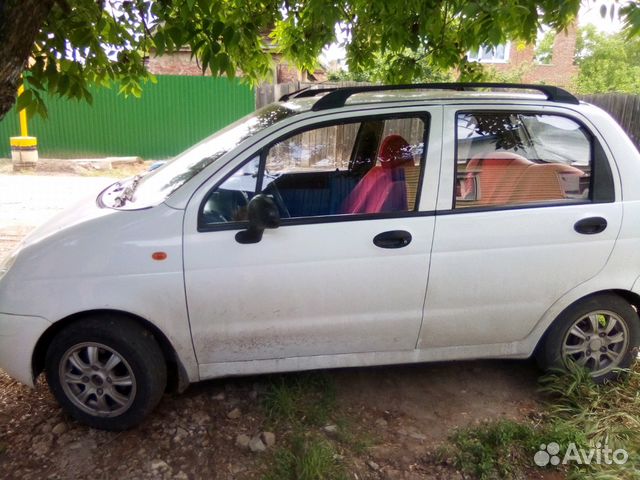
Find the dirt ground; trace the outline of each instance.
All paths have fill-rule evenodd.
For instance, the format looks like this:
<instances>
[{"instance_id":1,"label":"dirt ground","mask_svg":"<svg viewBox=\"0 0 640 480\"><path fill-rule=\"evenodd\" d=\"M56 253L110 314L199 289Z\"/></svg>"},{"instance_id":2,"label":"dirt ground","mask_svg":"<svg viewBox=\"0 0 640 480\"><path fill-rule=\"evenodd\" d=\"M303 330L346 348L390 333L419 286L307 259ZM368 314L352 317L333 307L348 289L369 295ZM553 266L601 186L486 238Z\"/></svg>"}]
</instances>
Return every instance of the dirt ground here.
<instances>
[{"instance_id":1,"label":"dirt ground","mask_svg":"<svg viewBox=\"0 0 640 480\"><path fill-rule=\"evenodd\" d=\"M260 479L266 453L254 453L235 444L237 436L244 433L251 437L265 429L265 418L261 399L266 387L273 379L269 376L216 380L193 385L182 395L167 394L155 412L138 428L128 432L110 433L84 427L63 414L41 378L34 390L15 382L0 370L0 478L23 479L120 479L124 478L223 479ZM336 385L338 409L349 418L355 430L366 433L372 441L369 447L356 457L346 459L352 478L425 479L464 478L451 467L441 468L427 460L429 453L457 427L497 418L522 419L535 415L540 406L540 398L536 392L538 371L531 361L477 361L326 371ZM0 175L0 257L4 256L29 230L55 212L109 182L106 178ZM277 431L276 445L287 432Z\"/></svg>"}]
</instances>

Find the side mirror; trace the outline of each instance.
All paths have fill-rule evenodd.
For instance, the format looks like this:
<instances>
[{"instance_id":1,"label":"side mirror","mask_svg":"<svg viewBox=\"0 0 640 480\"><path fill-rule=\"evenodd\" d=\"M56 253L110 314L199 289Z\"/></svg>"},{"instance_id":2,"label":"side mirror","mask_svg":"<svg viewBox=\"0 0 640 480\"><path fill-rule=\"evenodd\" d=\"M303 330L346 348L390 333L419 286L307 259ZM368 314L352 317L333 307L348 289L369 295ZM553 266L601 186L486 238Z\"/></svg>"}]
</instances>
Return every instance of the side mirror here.
<instances>
[{"instance_id":1,"label":"side mirror","mask_svg":"<svg viewBox=\"0 0 640 480\"><path fill-rule=\"evenodd\" d=\"M235 237L236 241L243 244L257 243L261 240L264 230L276 228L280 225L280 217L278 208L272 198L263 194L259 194L252 198L247 207L247 213L249 225L247 229L237 233Z\"/></svg>"}]
</instances>

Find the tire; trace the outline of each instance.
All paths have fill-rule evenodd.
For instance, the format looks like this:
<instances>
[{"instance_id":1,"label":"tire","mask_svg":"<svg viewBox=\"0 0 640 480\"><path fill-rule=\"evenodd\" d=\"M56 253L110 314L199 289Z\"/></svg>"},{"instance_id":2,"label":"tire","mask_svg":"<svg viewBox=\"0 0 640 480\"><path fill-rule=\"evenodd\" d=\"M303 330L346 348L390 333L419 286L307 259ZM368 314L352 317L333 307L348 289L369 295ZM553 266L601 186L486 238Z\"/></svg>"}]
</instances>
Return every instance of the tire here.
<instances>
[{"instance_id":1,"label":"tire","mask_svg":"<svg viewBox=\"0 0 640 480\"><path fill-rule=\"evenodd\" d=\"M45 370L50 389L65 411L82 423L95 428L114 431L126 430L140 423L158 404L166 387L167 379L165 359L158 344L149 331L128 318L109 314L80 319L66 327L54 337L47 350Z\"/></svg>"},{"instance_id":2,"label":"tire","mask_svg":"<svg viewBox=\"0 0 640 480\"><path fill-rule=\"evenodd\" d=\"M629 368L635 359L640 341L640 319L635 309L622 298L614 294L599 294L584 299L567 308L554 322L545 335L541 346L536 355L538 362L543 369L554 369L569 370L573 362L589 370L594 381L600 383L618 378L620 369Z\"/></svg>"}]
</instances>

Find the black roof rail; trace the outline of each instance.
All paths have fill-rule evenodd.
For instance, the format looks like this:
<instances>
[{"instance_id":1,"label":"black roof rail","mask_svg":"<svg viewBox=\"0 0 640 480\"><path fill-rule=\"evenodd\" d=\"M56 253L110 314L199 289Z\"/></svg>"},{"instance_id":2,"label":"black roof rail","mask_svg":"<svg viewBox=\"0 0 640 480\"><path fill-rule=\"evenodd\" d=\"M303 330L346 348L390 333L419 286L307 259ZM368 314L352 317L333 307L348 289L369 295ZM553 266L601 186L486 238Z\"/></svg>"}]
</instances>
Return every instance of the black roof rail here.
<instances>
[{"instance_id":1,"label":"black roof rail","mask_svg":"<svg viewBox=\"0 0 640 480\"><path fill-rule=\"evenodd\" d=\"M306 87L301 89L291 92L281 96L278 101L283 102L287 101L292 98L296 98L311 97L315 96L321 93L325 93L334 91L340 87L318 88Z\"/></svg>"},{"instance_id":2,"label":"black roof rail","mask_svg":"<svg viewBox=\"0 0 640 480\"><path fill-rule=\"evenodd\" d=\"M328 94L321 98L313 105L312 110L316 111L337 108L344 106L349 97L355 94L360 93L383 91L432 89L464 91L469 89L486 88L503 89L536 90L546 95L548 101L560 103L579 104L579 100L569 92L561 88L547 85L522 84L510 83L476 82L471 83L437 83L415 84L359 86L337 88L323 90L331 90Z\"/></svg>"}]
</instances>

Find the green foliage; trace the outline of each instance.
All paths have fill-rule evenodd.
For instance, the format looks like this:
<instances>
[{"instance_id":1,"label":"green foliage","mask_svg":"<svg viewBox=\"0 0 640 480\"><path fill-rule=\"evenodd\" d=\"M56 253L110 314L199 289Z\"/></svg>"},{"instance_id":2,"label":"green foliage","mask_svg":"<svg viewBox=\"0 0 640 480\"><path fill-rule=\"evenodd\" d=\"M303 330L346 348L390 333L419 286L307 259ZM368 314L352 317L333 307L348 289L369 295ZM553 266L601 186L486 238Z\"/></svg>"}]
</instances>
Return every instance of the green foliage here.
<instances>
[{"instance_id":1,"label":"green foliage","mask_svg":"<svg viewBox=\"0 0 640 480\"><path fill-rule=\"evenodd\" d=\"M326 425L335 406L336 398L335 385L327 375L319 373L308 373L277 377L271 384L264 397L264 407L269 421L276 424L281 423L296 426L321 426Z\"/></svg>"},{"instance_id":2,"label":"green foliage","mask_svg":"<svg viewBox=\"0 0 640 480\"><path fill-rule=\"evenodd\" d=\"M496 478L509 478L518 476L527 453L532 457L531 451L537 437L532 427L512 421L503 420L492 423L486 422L474 427L457 430L449 440L454 450L442 452L444 455L453 455L453 463L456 468L468 474L481 479Z\"/></svg>"},{"instance_id":3,"label":"green foliage","mask_svg":"<svg viewBox=\"0 0 640 480\"><path fill-rule=\"evenodd\" d=\"M27 67L26 89L19 100L20 107L28 107L30 114L47 114L41 97L44 91L64 97L91 102L90 84L108 86L115 83L123 94L139 96L145 83L154 80L147 70L145 61L149 55L161 55L187 47L197 59L203 72L232 77L240 73L245 81L255 83L270 76L274 53L280 55L302 68L314 70L323 47L340 39L345 47L351 77L358 79L391 83L448 80L453 70L461 80L479 80L486 76L482 66L466 60L466 53L483 45L495 46L507 40L533 42L541 25L561 32L576 18L581 0L520 0L513 2L446 0L438 2L390 2L386 0L301 0L296 2L269 0L250 2L243 0L61 0L55 2L34 41ZM584 91L602 90L613 84L624 92L635 88L637 73L633 68L620 70L618 60L603 63L600 47L581 60L584 74L579 87ZM640 8L635 0L615 10L627 25L627 36L640 34ZM629 54L635 43L630 42L617 52ZM18 1L9 8L20 8ZM616 77L612 83L607 75Z\"/></svg>"},{"instance_id":4,"label":"green foliage","mask_svg":"<svg viewBox=\"0 0 640 480\"><path fill-rule=\"evenodd\" d=\"M578 38L576 63L579 67L579 71L576 81L576 90L580 93L605 93L610 92L633 93L640 93L640 37L628 38L622 33L608 35L597 32L593 26L582 29Z\"/></svg>"},{"instance_id":5,"label":"green foliage","mask_svg":"<svg viewBox=\"0 0 640 480\"><path fill-rule=\"evenodd\" d=\"M521 0L513 2L447 0L440 2L390 2L386 0L303 0L296 2L269 0L250 2L242 0L60 0L55 3L34 41L27 69L26 90L18 102L32 113L45 114L42 92L91 102L89 84L108 86L116 82L122 94L139 96L145 82L154 80L146 68L145 60L149 55L169 53L187 46L198 60L203 72L232 77L241 72L245 80L254 83L270 76L273 54L280 54L300 67L311 70L316 67L321 49L339 38L344 39L350 71L356 76L373 69L375 81L394 82L448 79L450 69L457 69L463 79L475 80L483 74L477 64L466 62L466 52L482 45L496 45L510 39L533 41L539 28L544 24L561 31L575 18L581 1Z\"/></svg>"},{"instance_id":6,"label":"green foliage","mask_svg":"<svg viewBox=\"0 0 640 480\"><path fill-rule=\"evenodd\" d=\"M571 442L578 450L605 447L612 449L624 448L629 454L629 460L623 465L592 462L588 464L571 463L565 466L547 465L546 469L565 469L569 479L593 480L617 479L626 480L637 479L640 466L640 365L636 364L632 370L621 372L620 381L598 385L593 382L588 371L575 366L570 372L549 373L540 379L541 391L548 397L544 415L534 423L522 423L506 420L499 420L461 429L455 432L440 452L441 456L451 459L455 467L472 477L482 479L505 478L529 478L531 472L542 473L532 460L542 444L559 443L561 457Z\"/></svg>"},{"instance_id":7,"label":"green foliage","mask_svg":"<svg viewBox=\"0 0 640 480\"><path fill-rule=\"evenodd\" d=\"M349 479L343 466L340 462L338 453L330 441L314 435L305 435L298 433L292 438L288 447L280 447L275 453L267 473L263 476L263 480L344 480Z\"/></svg>"},{"instance_id":8,"label":"green foliage","mask_svg":"<svg viewBox=\"0 0 640 480\"><path fill-rule=\"evenodd\" d=\"M455 467L465 473L481 480L499 478L529 478L528 472L533 468L538 468L532 460L541 445L554 441L560 445L561 451L565 451L570 443L576 444L577 448L584 448L588 445L583 430L574 425L549 419L545 424L537 425L506 420L499 420L457 430L449 439L449 444L441 449L440 455L451 458Z\"/></svg>"},{"instance_id":9,"label":"green foliage","mask_svg":"<svg viewBox=\"0 0 640 480\"><path fill-rule=\"evenodd\" d=\"M621 373L619 381L598 385L593 382L587 371L575 366L570 374L562 373L545 375L541 380L542 390L553 399L548 408L552 416L583 430L590 444L607 443L614 448L634 449L634 458L640 460L640 389L640 364L636 364L632 369Z\"/></svg>"},{"instance_id":10,"label":"green foliage","mask_svg":"<svg viewBox=\"0 0 640 480\"><path fill-rule=\"evenodd\" d=\"M535 52L535 56L536 62L547 65L551 64L552 60L554 43L557 33L553 30L547 31L536 45Z\"/></svg>"},{"instance_id":11,"label":"green foliage","mask_svg":"<svg viewBox=\"0 0 640 480\"><path fill-rule=\"evenodd\" d=\"M531 69L532 65L526 62L521 64L516 68L512 68L507 71L500 71L488 65L484 70L484 73L482 79L483 81L503 83L522 83L523 79L527 72Z\"/></svg>"},{"instance_id":12,"label":"green foliage","mask_svg":"<svg viewBox=\"0 0 640 480\"><path fill-rule=\"evenodd\" d=\"M629 459L625 465L598 465L584 466L574 471L571 478L603 479L607 478L628 479L637 478L640 466L640 364L636 363L632 369L621 372L619 381L599 385L594 383L586 370L577 367L573 368L571 373L551 373L541 379L542 389L551 399L548 409L549 415L568 428L581 430L584 434L586 441L589 445L606 444L612 449L623 448L629 453Z\"/></svg>"},{"instance_id":13,"label":"green foliage","mask_svg":"<svg viewBox=\"0 0 640 480\"><path fill-rule=\"evenodd\" d=\"M404 51L398 54L376 54L373 65L365 71L356 72L346 71L334 72L329 76L329 80L338 81L349 81L379 83L444 82L454 81L455 77L453 70L449 69L444 70L432 64L430 57L424 52L413 52L406 48Z\"/></svg>"}]
</instances>

